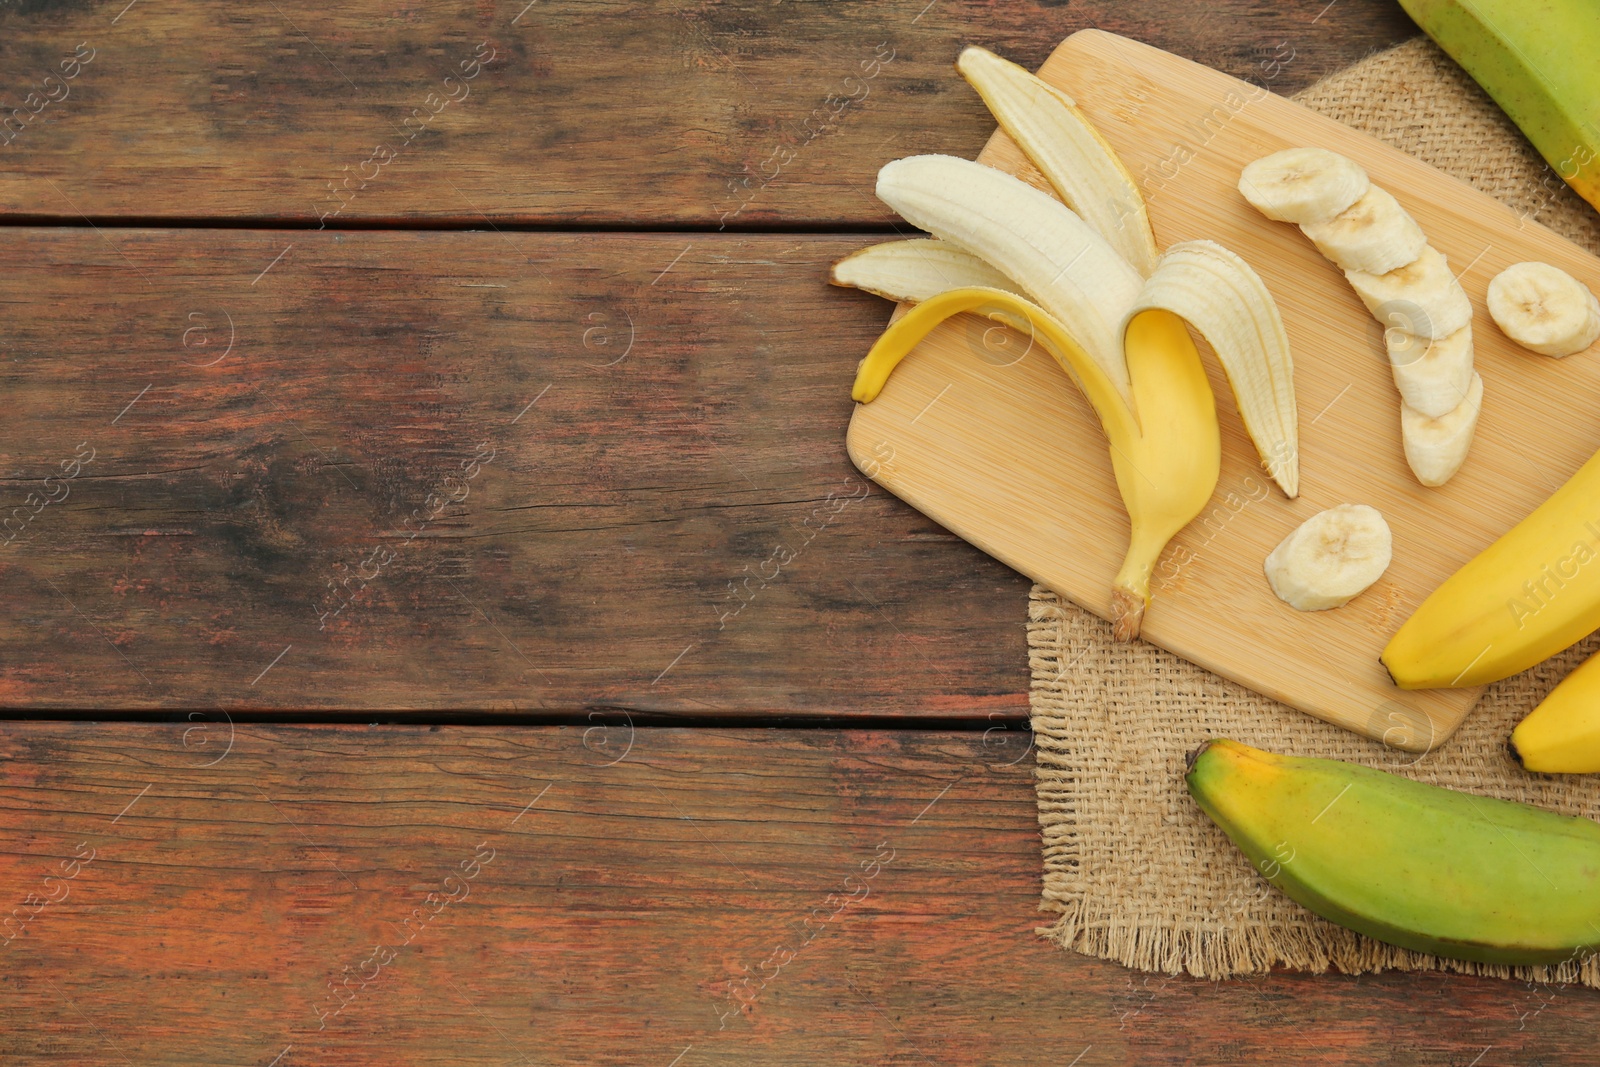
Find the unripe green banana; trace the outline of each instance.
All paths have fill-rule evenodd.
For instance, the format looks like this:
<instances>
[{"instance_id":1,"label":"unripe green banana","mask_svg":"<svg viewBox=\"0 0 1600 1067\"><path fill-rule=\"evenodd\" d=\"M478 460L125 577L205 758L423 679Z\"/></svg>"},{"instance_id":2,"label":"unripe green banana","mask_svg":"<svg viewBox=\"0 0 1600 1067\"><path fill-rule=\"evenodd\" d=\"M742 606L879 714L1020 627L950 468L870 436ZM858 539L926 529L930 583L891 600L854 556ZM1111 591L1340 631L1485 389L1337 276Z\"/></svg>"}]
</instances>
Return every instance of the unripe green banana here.
<instances>
[{"instance_id":1,"label":"unripe green banana","mask_svg":"<svg viewBox=\"0 0 1600 1067\"><path fill-rule=\"evenodd\" d=\"M1402 7L1435 42L1470 74L1516 124L1559 175L1591 205L1600 206L1600 136L1595 122L1600 100L1600 67L1593 58L1600 47L1600 7L1591 0L1543 0L1535 5L1523 0L1401 0Z\"/></svg>"},{"instance_id":2,"label":"unripe green banana","mask_svg":"<svg viewBox=\"0 0 1600 1067\"><path fill-rule=\"evenodd\" d=\"M1276 755L1229 740L1210 740L1191 758L1186 778L1191 795L1275 886L1317 915L1373 938L1408 949L1458 959L1508 965L1557 963L1586 956L1600 946L1600 824L1523 805L1444 789L1350 763Z\"/></svg>"}]
</instances>

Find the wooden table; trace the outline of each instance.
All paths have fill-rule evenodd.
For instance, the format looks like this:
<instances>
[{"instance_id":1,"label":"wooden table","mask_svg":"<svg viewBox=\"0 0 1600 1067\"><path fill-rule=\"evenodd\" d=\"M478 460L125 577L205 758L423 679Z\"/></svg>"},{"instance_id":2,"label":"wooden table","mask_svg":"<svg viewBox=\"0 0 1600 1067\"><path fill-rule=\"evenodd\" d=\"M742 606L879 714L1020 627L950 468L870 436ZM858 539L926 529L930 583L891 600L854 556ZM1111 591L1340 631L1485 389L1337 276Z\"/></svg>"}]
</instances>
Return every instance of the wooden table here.
<instances>
[{"instance_id":1,"label":"wooden table","mask_svg":"<svg viewBox=\"0 0 1600 1067\"><path fill-rule=\"evenodd\" d=\"M259 1064L360 1063L1358 1063L1588 1063L1600 1002L1591 991L1441 976L1274 976L1230 984L1146 976L1053 949L1034 936L1040 867L1026 727L1025 582L862 480L843 453L850 369L886 318L879 301L822 284L827 262L898 225L869 194L879 164L915 151L975 154L993 126L950 64L968 40L1035 66L1062 37L1090 25L1130 35L1250 79L1292 48L1272 87L1287 93L1415 31L1392 2L901 3L296 3L0 1L0 305L0 484L12 516L0 560L11 616L1 639L0 885L13 901L0 994L0 1062Z\"/></svg>"}]
</instances>

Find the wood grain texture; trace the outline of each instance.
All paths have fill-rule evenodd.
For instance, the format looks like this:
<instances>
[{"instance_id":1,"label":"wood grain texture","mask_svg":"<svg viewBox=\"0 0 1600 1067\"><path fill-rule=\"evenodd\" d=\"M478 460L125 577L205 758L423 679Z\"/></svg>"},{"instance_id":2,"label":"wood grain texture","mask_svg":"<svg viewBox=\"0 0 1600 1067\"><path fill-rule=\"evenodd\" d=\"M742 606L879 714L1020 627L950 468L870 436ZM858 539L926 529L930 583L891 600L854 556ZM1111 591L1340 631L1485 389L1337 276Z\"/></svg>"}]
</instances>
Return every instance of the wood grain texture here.
<instances>
[{"instance_id":1,"label":"wood grain texture","mask_svg":"<svg viewBox=\"0 0 1600 1067\"><path fill-rule=\"evenodd\" d=\"M8 0L0 5L0 120L13 123L0 138L0 215L168 218L272 218L338 226L352 221L652 225L889 224L893 217L871 197L872 175L884 161L915 150L975 155L994 125L951 66L961 45L972 40L1035 67L1062 37L1091 25L1132 34L1235 74L1259 79L1280 42L1295 51L1282 82L1296 87L1416 32L1393 0L1346 0L1273 5L1245 0L1203 5L896 0L892 3L638 2L631 0L529 4L527 0L453 0L440 4L362 2L332 5L286 0L253 7L217 0L181 4ZM493 58L469 83L458 79L484 42ZM83 44L88 64L60 67ZM880 42L893 61L870 66Z\"/></svg>"},{"instance_id":2,"label":"wood grain texture","mask_svg":"<svg viewBox=\"0 0 1600 1067\"><path fill-rule=\"evenodd\" d=\"M721 1064L938 1063L1122 1065L1287 1063L1445 1065L1590 1062L1600 993L1440 975L1285 976L1222 983L1141 975L1053 948L1037 938L1038 846L1025 733L643 730L604 736L577 729L237 726L215 720L176 725L8 724L0 735L0 886L5 889L0 1054L7 1063L266 1065L404 1063Z\"/></svg>"},{"instance_id":3,"label":"wood grain texture","mask_svg":"<svg viewBox=\"0 0 1600 1067\"><path fill-rule=\"evenodd\" d=\"M1213 71L1113 35L1085 32L1064 43L1040 72L1077 98L1146 189L1158 244L1210 238L1237 252L1260 273L1277 300L1293 348L1300 423L1301 495L1291 502L1267 479L1239 419L1220 363L1205 354L1223 430L1223 468L1212 504L1173 541L1157 570L1144 637L1230 679L1346 728L1419 751L1444 741L1477 699L1479 688L1401 692L1377 660L1384 643L1430 591L1542 501L1600 447L1591 413L1600 403L1600 367L1592 353L1561 362L1530 355L1499 333L1484 307L1487 282L1512 262L1542 259L1600 288L1600 260L1472 188L1362 134ZM878 402L858 407L849 433L852 456L884 486L998 558L1107 618L1111 585L1127 546L1128 524L1094 412L1043 350L1028 351L1025 336L1001 345L970 315L944 325L900 366ZM1420 487L1401 452L1399 408L1379 327L1335 268L1293 226L1264 220L1237 192L1238 173L1249 161L1290 145L1324 146L1356 159L1407 208L1457 272L1477 311L1473 334L1485 400L1471 454L1461 471L1442 489ZM1395 536L1394 561L1379 583L1341 610L1296 612L1273 596L1260 568L1270 550L1309 516L1340 503L1370 504L1384 514ZM997 137L982 159L1006 170L1026 165L1015 144ZM1530 579L1549 561L1529 561Z\"/></svg>"},{"instance_id":4,"label":"wood grain texture","mask_svg":"<svg viewBox=\"0 0 1600 1067\"><path fill-rule=\"evenodd\" d=\"M863 243L862 238L11 229L0 253L0 524L0 576L10 609L0 631L0 703L13 709L116 708L525 712L612 707L680 714L1026 714L1025 581L865 482L843 455L853 362L881 326L882 301L824 284L826 264Z\"/></svg>"}]
</instances>

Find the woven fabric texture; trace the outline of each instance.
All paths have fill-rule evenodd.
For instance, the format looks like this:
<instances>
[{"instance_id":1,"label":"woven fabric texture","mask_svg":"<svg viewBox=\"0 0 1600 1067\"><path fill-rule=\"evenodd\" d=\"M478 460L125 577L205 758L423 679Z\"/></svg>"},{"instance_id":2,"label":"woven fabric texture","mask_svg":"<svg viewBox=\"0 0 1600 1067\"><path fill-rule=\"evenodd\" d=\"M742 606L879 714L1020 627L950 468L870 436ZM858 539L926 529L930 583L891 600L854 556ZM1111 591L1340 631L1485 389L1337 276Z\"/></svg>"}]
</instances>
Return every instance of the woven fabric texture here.
<instances>
[{"instance_id":1,"label":"woven fabric texture","mask_svg":"<svg viewBox=\"0 0 1600 1067\"><path fill-rule=\"evenodd\" d=\"M1114 643L1108 624L1035 585L1028 623L1037 796L1045 865L1042 909L1057 917L1039 933L1060 946L1143 970L1220 978L1262 972L1276 965L1313 972L1439 969L1600 987L1600 959L1548 968L1506 968L1439 959L1380 944L1316 917L1269 886L1188 796L1182 778L1187 753L1208 737L1225 736L1269 750L1357 762L1432 783L1600 819L1600 776L1553 779L1525 774L1508 759L1504 743L1513 725L1600 642L1596 637L1524 674L1490 687L1453 738L1423 757L1385 747L1268 700L1146 643ZM1566 187L1475 83L1426 38L1416 38L1303 90L1295 99L1462 179L1594 252L1600 253L1600 216Z\"/></svg>"}]
</instances>

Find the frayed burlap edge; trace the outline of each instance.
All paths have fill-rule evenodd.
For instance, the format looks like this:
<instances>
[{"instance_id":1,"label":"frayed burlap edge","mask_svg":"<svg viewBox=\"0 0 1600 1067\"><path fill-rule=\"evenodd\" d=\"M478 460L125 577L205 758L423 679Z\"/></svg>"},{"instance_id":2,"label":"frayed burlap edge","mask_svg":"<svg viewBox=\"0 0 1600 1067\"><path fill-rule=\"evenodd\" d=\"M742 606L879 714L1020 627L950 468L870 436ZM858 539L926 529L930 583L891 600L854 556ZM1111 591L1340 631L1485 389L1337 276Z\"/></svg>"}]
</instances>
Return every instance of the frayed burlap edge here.
<instances>
[{"instance_id":1,"label":"frayed burlap edge","mask_svg":"<svg viewBox=\"0 0 1600 1067\"><path fill-rule=\"evenodd\" d=\"M1600 783L1530 777L1508 762L1502 746L1510 727L1569 670L1600 645L1595 637L1528 673L1491 687L1448 747L1419 760L1322 723L1231 684L1150 645L1114 643L1108 625L1038 585L1030 599L1028 630L1037 799L1045 866L1042 910L1057 916L1037 933L1061 947L1143 971L1215 978L1259 974L1277 966L1306 972L1447 971L1554 985L1577 982L1600 989L1600 960L1593 958L1544 967L1505 967L1444 959L1387 946L1320 919L1272 889L1191 802L1181 782L1185 754L1207 736L1228 735L1269 748L1353 760L1427 781L1600 819ZM1592 251L1600 251L1600 217L1567 188L1468 76L1426 39L1419 37L1329 77L1296 96L1298 102L1364 131L1470 183Z\"/></svg>"},{"instance_id":2,"label":"frayed burlap edge","mask_svg":"<svg viewBox=\"0 0 1600 1067\"><path fill-rule=\"evenodd\" d=\"M1031 594L1028 630L1036 762L1036 792L1046 869L1040 910L1056 913L1054 923L1035 932L1061 947L1149 972L1220 978L1262 973L1276 966L1315 973L1438 970L1556 985L1577 981L1600 989L1600 958L1543 967L1505 967L1444 959L1384 945L1321 919L1274 890L1188 798L1181 773L1188 751L1207 737L1222 734L1278 750L1351 760L1415 778L1588 817L1600 816L1600 783L1526 775L1504 756L1503 739L1512 724L1570 669L1600 646L1594 637L1530 673L1492 687L1449 746L1421 758L1392 750L1253 694L1151 645L1114 643L1108 624L1037 585Z\"/></svg>"}]
</instances>

